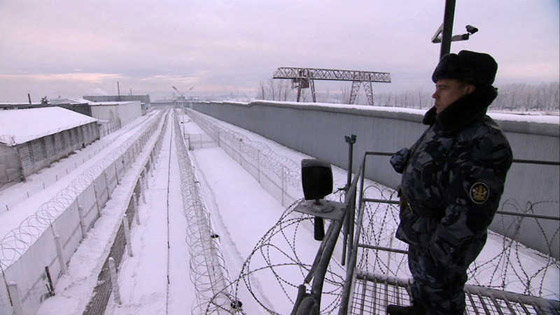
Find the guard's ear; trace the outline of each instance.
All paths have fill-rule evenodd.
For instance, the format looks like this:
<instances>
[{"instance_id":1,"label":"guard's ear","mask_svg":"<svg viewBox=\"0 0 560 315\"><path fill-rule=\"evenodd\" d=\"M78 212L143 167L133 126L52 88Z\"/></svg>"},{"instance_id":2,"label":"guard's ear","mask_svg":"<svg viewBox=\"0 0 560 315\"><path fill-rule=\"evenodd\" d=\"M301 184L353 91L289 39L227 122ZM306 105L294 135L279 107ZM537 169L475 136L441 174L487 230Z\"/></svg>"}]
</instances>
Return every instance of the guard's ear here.
<instances>
[{"instance_id":1,"label":"guard's ear","mask_svg":"<svg viewBox=\"0 0 560 315\"><path fill-rule=\"evenodd\" d=\"M470 94L474 92L476 90L476 86L471 84L468 84L464 86L466 94Z\"/></svg>"}]
</instances>

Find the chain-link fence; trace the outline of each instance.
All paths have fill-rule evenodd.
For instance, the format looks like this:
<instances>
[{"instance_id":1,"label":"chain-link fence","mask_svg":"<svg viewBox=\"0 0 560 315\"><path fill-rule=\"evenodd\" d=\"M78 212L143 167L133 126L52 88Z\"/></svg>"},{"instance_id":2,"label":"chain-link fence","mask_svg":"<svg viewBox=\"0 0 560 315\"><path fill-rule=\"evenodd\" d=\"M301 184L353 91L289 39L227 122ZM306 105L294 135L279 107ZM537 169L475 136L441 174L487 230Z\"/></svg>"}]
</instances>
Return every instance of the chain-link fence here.
<instances>
[{"instance_id":1,"label":"chain-link fence","mask_svg":"<svg viewBox=\"0 0 560 315\"><path fill-rule=\"evenodd\" d=\"M258 141L254 141L242 134L228 128L219 123L219 121L211 117L192 110L187 110L187 113L198 126L203 130L233 159L237 162L249 173L258 180L261 186L284 205L289 205L301 196L301 175L298 163L282 155L276 153L268 146L264 143Z\"/></svg>"}]
</instances>

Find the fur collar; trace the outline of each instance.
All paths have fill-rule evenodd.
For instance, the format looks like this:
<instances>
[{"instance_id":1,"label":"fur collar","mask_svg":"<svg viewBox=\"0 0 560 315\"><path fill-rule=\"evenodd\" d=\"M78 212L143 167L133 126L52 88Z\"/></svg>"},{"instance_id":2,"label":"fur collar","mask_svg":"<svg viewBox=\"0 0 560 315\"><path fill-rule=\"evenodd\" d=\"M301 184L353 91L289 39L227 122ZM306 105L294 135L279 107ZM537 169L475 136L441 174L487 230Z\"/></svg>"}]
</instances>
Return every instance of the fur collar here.
<instances>
[{"instance_id":1,"label":"fur collar","mask_svg":"<svg viewBox=\"0 0 560 315\"><path fill-rule=\"evenodd\" d=\"M497 96L497 89L491 86L477 86L475 91L472 93L463 97L452 104L439 114L437 114L435 106L430 109L424 116L423 123L427 125L432 125L436 123L442 127L445 131L452 132L460 130L467 126L476 120L485 116L488 107Z\"/></svg>"}]
</instances>

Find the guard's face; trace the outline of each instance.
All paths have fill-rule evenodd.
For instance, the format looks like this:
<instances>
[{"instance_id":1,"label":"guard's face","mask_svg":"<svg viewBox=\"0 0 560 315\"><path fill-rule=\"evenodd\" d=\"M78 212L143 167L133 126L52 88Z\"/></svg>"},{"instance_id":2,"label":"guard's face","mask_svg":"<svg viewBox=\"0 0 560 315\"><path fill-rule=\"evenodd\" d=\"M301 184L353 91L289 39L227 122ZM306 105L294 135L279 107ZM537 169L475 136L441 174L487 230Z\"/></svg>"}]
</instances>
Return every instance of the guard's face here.
<instances>
[{"instance_id":1,"label":"guard's face","mask_svg":"<svg viewBox=\"0 0 560 315\"><path fill-rule=\"evenodd\" d=\"M432 96L435 100L435 105L437 113L440 113L450 105L462 97L473 92L475 88L474 86L469 84L465 84L457 80L453 79L439 79L436 84L436 90Z\"/></svg>"}]
</instances>

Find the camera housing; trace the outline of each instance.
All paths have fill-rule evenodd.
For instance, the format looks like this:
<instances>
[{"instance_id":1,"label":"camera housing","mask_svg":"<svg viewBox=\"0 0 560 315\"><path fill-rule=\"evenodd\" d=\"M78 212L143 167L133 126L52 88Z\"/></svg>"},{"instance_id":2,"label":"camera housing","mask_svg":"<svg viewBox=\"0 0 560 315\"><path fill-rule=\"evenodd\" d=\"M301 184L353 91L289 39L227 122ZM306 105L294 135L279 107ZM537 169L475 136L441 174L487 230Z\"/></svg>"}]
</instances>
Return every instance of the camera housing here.
<instances>
[{"instance_id":1,"label":"camera housing","mask_svg":"<svg viewBox=\"0 0 560 315\"><path fill-rule=\"evenodd\" d=\"M469 34L473 34L477 32L478 32L478 28L475 27L471 25L466 25L466 29Z\"/></svg>"}]
</instances>

